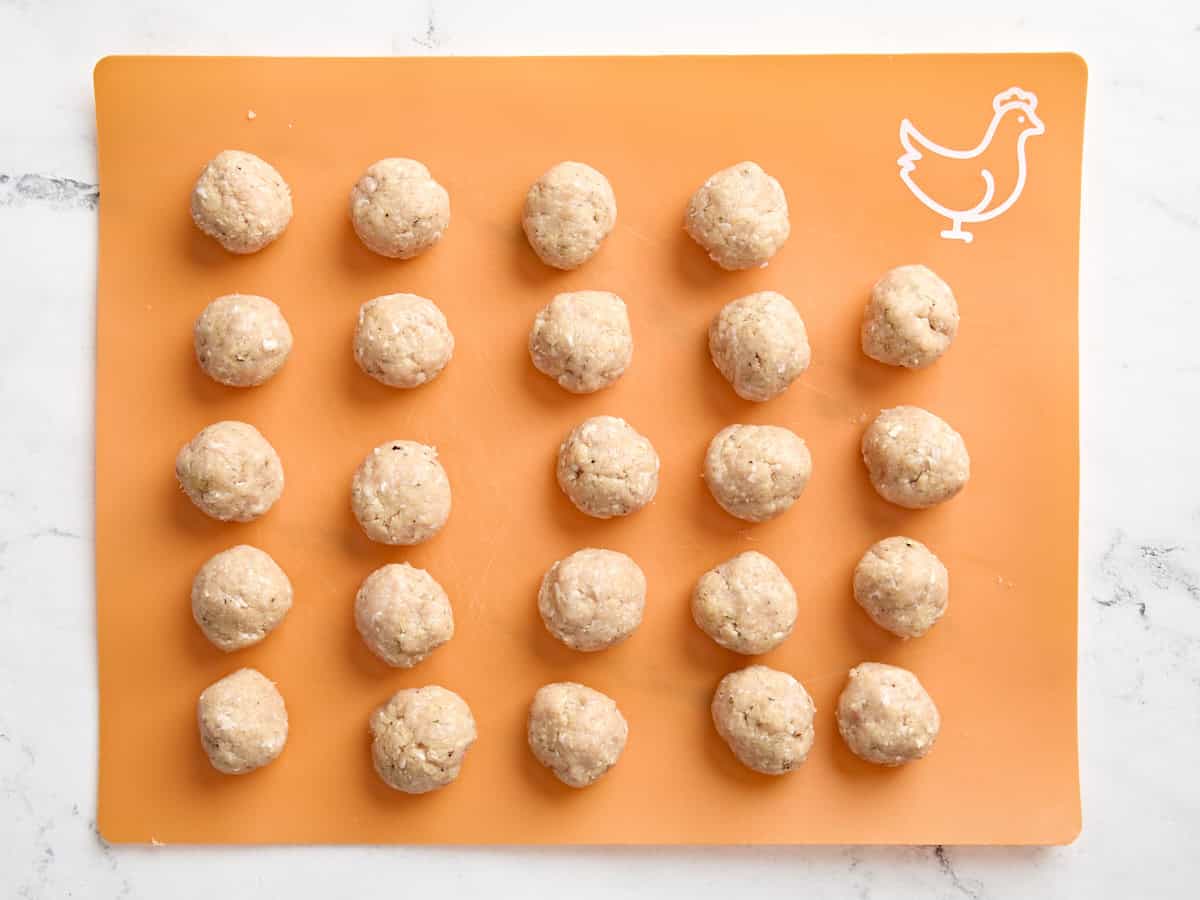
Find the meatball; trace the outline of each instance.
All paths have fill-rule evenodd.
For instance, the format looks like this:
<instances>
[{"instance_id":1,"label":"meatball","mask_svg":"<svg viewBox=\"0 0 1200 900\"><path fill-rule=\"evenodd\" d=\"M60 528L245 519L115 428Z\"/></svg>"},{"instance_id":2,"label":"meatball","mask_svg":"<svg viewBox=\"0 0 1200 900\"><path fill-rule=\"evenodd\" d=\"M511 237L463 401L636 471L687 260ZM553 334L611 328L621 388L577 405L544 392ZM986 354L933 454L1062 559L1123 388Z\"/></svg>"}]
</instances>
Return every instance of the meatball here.
<instances>
[{"instance_id":1,"label":"meatball","mask_svg":"<svg viewBox=\"0 0 1200 900\"><path fill-rule=\"evenodd\" d=\"M865 432L862 439L862 454L872 484L881 497L894 504L911 509L927 508L951 499L965 487L970 475L970 459L963 439L949 424L926 410L910 405L883 410Z\"/></svg>"},{"instance_id":2,"label":"meatball","mask_svg":"<svg viewBox=\"0 0 1200 900\"><path fill-rule=\"evenodd\" d=\"M356 362L364 372L385 385L401 388L416 388L436 378L449 362L454 352L455 342L445 316L433 301L413 294L391 294L368 300L360 309L353 344Z\"/></svg>"},{"instance_id":3,"label":"meatball","mask_svg":"<svg viewBox=\"0 0 1200 900\"><path fill-rule=\"evenodd\" d=\"M440 462L435 448L412 441L396 440L378 446L369 453L354 475L351 492L352 509L361 527L371 540L390 545L414 545L430 539L444 527L451 510L451 490L448 477Z\"/></svg>"},{"instance_id":4,"label":"meatball","mask_svg":"<svg viewBox=\"0 0 1200 900\"><path fill-rule=\"evenodd\" d=\"M288 717L283 698L274 684L255 669L243 668L223 678L206 688L199 697L197 712L201 744L213 767L224 774L245 774L268 764L282 754L288 735Z\"/></svg>"},{"instance_id":5,"label":"meatball","mask_svg":"<svg viewBox=\"0 0 1200 900\"><path fill-rule=\"evenodd\" d=\"M646 579L640 567L627 555L609 550L588 548L580 550L553 564L543 577L538 597L538 610L548 631L573 650L600 651L621 642L631 635L641 622L645 605Z\"/></svg>"},{"instance_id":6,"label":"meatball","mask_svg":"<svg viewBox=\"0 0 1200 900\"><path fill-rule=\"evenodd\" d=\"M355 232L366 247L377 254L390 258L409 259L425 252L441 240L450 223L450 201L446 189L433 179L428 168L416 160L401 158L385 158L371 165L352 188L350 196L350 215Z\"/></svg>"},{"instance_id":7,"label":"meatball","mask_svg":"<svg viewBox=\"0 0 1200 900\"><path fill-rule=\"evenodd\" d=\"M862 349L867 356L885 364L910 368L923 368L930 365L949 349L958 329L959 317L957 302L949 286L924 265L907 265L890 270L874 285L864 316L861 332Z\"/></svg>"},{"instance_id":8,"label":"meatball","mask_svg":"<svg viewBox=\"0 0 1200 900\"><path fill-rule=\"evenodd\" d=\"M193 617L207 639L220 649L229 652L253 645L264 640L282 621L292 606L293 590L289 578L269 554L252 546L239 545L212 556L198 571L193 581L191 595Z\"/></svg>"},{"instance_id":9,"label":"meatball","mask_svg":"<svg viewBox=\"0 0 1200 900\"><path fill-rule=\"evenodd\" d=\"M219 383L236 387L257 386L267 381L282 368L292 349L293 337L289 326L278 306L269 299L253 295L231 294L214 299L202 312L194 324L194 347L197 360L203 371Z\"/></svg>"},{"instance_id":10,"label":"meatball","mask_svg":"<svg viewBox=\"0 0 1200 900\"><path fill-rule=\"evenodd\" d=\"M534 366L570 392L580 394L593 392L613 384L624 372L632 359L633 343L629 319L625 304L616 294L600 291L579 291L558 295L536 315L529 337L529 351Z\"/></svg>"},{"instance_id":11,"label":"meatball","mask_svg":"<svg viewBox=\"0 0 1200 900\"><path fill-rule=\"evenodd\" d=\"M525 200L522 224L529 243L542 262L555 268L569 270L579 267L592 257L615 225L617 210L614 192L606 177L595 169L582 163L567 161L553 166L530 187Z\"/></svg>"},{"instance_id":12,"label":"meatball","mask_svg":"<svg viewBox=\"0 0 1200 900\"><path fill-rule=\"evenodd\" d=\"M194 223L202 232L218 241L227 251L237 254L249 254L259 251L280 237L292 218L293 210L290 188L278 171L268 163L253 154L238 150L224 150L208 162L196 182L191 197L191 213Z\"/></svg>"},{"instance_id":13,"label":"meatball","mask_svg":"<svg viewBox=\"0 0 1200 900\"><path fill-rule=\"evenodd\" d=\"M441 686L431 686L401 690L373 712L369 724L372 739L372 758L377 775L391 788L409 794L422 794L445 787L459 777L466 755L477 736L475 721L468 705L459 695Z\"/></svg>"},{"instance_id":14,"label":"meatball","mask_svg":"<svg viewBox=\"0 0 1200 900\"><path fill-rule=\"evenodd\" d=\"M709 329L709 347L713 363L741 398L758 402L767 401L784 392L808 367L811 355L804 323L792 303L781 294L765 290L731 301L714 318Z\"/></svg>"},{"instance_id":15,"label":"meatball","mask_svg":"<svg viewBox=\"0 0 1200 900\"><path fill-rule=\"evenodd\" d=\"M372 572L362 583L355 599L355 621L357 629L369 649L384 662L393 667L412 668L453 637L454 623L450 601L443 587L426 571L404 563L386 565Z\"/></svg>"},{"instance_id":16,"label":"meatball","mask_svg":"<svg viewBox=\"0 0 1200 900\"><path fill-rule=\"evenodd\" d=\"M223 521L249 522L264 515L280 497L284 486L284 473L278 454L257 429L245 422L223 421L206 427L179 451L176 460L176 473L179 483L191 501L202 511L211 517Z\"/></svg>"},{"instance_id":17,"label":"meatball","mask_svg":"<svg viewBox=\"0 0 1200 900\"><path fill-rule=\"evenodd\" d=\"M725 270L739 270L763 266L782 248L790 233L786 195L778 182L754 162L746 161L714 173L692 196L686 213L685 226L688 234Z\"/></svg>"},{"instance_id":18,"label":"meatball","mask_svg":"<svg viewBox=\"0 0 1200 900\"><path fill-rule=\"evenodd\" d=\"M804 763L813 745L815 707L810 696L801 683L789 674L760 665L756 665L725 675L713 696L711 711L716 730L741 763L753 770L767 775L780 775L793 770Z\"/></svg>"},{"instance_id":19,"label":"meatball","mask_svg":"<svg viewBox=\"0 0 1200 900\"><path fill-rule=\"evenodd\" d=\"M529 712L527 733L530 749L539 763L550 769L559 780L572 788L584 788L596 782L616 764L625 746L628 735L628 725L614 701L606 695L582 684L566 682L545 685L537 691Z\"/></svg>"},{"instance_id":20,"label":"meatball","mask_svg":"<svg viewBox=\"0 0 1200 900\"><path fill-rule=\"evenodd\" d=\"M792 633L797 617L797 599L793 587L778 566L764 554L748 550L724 562L702 575L695 587L692 598L692 614L697 625L718 644L732 651L748 655L765 653L779 645Z\"/></svg>"},{"instance_id":21,"label":"meatball","mask_svg":"<svg viewBox=\"0 0 1200 900\"><path fill-rule=\"evenodd\" d=\"M940 729L940 714L932 699L912 672L893 666L865 661L851 670L847 684L839 698L836 715L839 732L852 752L866 761L886 766L897 766L923 758L931 751Z\"/></svg>"},{"instance_id":22,"label":"meatball","mask_svg":"<svg viewBox=\"0 0 1200 900\"><path fill-rule=\"evenodd\" d=\"M782 514L799 498L812 474L812 459L804 441L788 429L775 426L733 425L724 429L713 438L706 453L704 476L713 497L722 508L737 518L753 522L762 522Z\"/></svg>"},{"instance_id":23,"label":"meatball","mask_svg":"<svg viewBox=\"0 0 1200 900\"><path fill-rule=\"evenodd\" d=\"M948 605L949 578L946 567L925 545L911 538L897 536L881 540L868 549L857 565L854 573L853 588L856 601L879 626L903 638L919 637L929 630L943 615Z\"/></svg>"},{"instance_id":24,"label":"meatball","mask_svg":"<svg viewBox=\"0 0 1200 900\"><path fill-rule=\"evenodd\" d=\"M556 472L559 486L575 506L585 514L598 518L608 518L628 515L641 509L654 498L658 486L659 458L651 442L621 418L600 416L587 419L571 431L560 447Z\"/></svg>"}]
</instances>

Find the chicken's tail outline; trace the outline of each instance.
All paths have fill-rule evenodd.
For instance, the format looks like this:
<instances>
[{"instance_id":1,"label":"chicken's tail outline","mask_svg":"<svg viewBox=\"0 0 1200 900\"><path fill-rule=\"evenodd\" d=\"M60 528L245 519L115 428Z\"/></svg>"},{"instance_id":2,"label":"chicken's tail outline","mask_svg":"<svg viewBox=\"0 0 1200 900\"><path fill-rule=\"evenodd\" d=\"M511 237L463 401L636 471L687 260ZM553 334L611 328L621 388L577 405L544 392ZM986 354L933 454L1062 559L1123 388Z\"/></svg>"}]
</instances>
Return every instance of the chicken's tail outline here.
<instances>
[{"instance_id":1,"label":"chicken's tail outline","mask_svg":"<svg viewBox=\"0 0 1200 900\"><path fill-rule=\"evenodd\" d=\"M962 223L983 221L982 212L991 202L995 194L995 180L991 171L986 168L979 170L984 183L984 190L981 199L971 208L964 210L952 210L937 201L923 190L911 176L923 154L914 145L914 141L923 144L932 151L947 158L968 159L978 156L991 142L999 117L993 119L982 143L971 150L962 151L944 147L924 137L906 117L900 125L900 142L907 152L897 160L900 170L900 176L913 194L928 208L950 220L953 228L941 231L940 236L947 239L958 239L970 244L973 240L973 234L962 229Z\"/></svg>"}]
</instances>

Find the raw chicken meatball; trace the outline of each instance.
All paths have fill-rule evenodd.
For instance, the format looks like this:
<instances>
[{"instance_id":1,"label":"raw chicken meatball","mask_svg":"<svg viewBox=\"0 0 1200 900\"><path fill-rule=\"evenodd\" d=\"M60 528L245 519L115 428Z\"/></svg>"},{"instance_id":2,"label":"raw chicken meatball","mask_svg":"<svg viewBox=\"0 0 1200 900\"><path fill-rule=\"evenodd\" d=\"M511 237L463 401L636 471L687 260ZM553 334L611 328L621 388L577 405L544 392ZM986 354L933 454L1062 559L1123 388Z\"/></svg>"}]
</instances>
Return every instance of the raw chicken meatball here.
<instances>
[{"instance_id":1,"label":"raw chicken meatball","mask_svg":"<svg viewBox=\"0 0 1200 900\"><path fill-rule=\"evenodd\" d=\"M951 499L963 489L970 477L970 459L963 439L948 423L924 409L911 406L901 406L882 411L862 437L862 453L872 484L881 497L897 505L912 509L927 508Z\"/></svg>"},{"instance_id":2,"label":"raw chicken meatball","mask_svg":"<svg viewBox=\"0 0 1200 900\"><path fill-rule=\"evenodd\" d=\"M839 698L836 715L838 729L850 750L859 757L869 762L887 766L896 766L920 759L931 751L940 729L940 714L935 704L914 674L904 669L879 663L864 662L850 670L848 683Z\"/></svg>"},{"instance_id":3,"label":"raw chicken meatball","mask_svg":"<svg viewBox=\"0 0 1200 900\"><path fill-rule=\"evenodd\" d=\"M221 421L204 428L178 452L176 463L176 474L181 487L196 506L211 517L223 521L250 522L265 514L279 498L284 488L284 473L278 454L258 430L247 423L236 421Z\"/></svg>"},{"instance_id":4,"label":"raw chicken meatball","mask_svg":"<svg viewBox=\"0 0 1200 900\"><path fill-rule=\"evenodd\" d=\"M765 290L737 299L725 306L712 321L709 330L709 349L714 364L741 398L760 402L772 399L782 393L809 365L811 354L804 323L793 304L781 294Z\"/></svg>"},{"instance_id":5,"label":"raw chicken meatball","mask_svg":"<svg viewBox=\"0 0 1200 900\"><path fill-rule=\"evenodd\" d=\"M268 553L248 545L239 545L212 556L198 571L193 581L191 596L193 617L209 641L226 653L259 643L282 622L292 605L293 589L288 577Z\"/></svg>"},{"instance_id":6,"label":"raw chicken meatball","mask_svg":"<svg viewBox=\"0 0 1200 900\"><path fill-rule=\"evenodd\" d=\"M545 264L559 269L568 270L579 267L596 253L601 243L614 227L617 214L615 195L609 182L599 171L583 163L567 161L553 166L530 187L525 200L522 224L531 247Z\"/></svg>"},{"instance_id":7,"label":"raw chicken meatball","mask_svg":"<svg viewBox=\"0 0 1200 900\"><path fill-rule=\"evenodd\" d=\"M719 432L710 443L706 456L704 477L713 496L721 507L737 518L753 522L766 521L785 512L803 492L812 472L812 459L804 441L788 429L776 426L732 425Z\"/></svg>"},{"instance_id":8,"label":"raw chicken meatball","mask_svg":"<svg viewBox=\"0 0 1200 900\"><path fill-rule=\"evenodd\" d=\"M598 691L578 683L564 682L544 685L535 694L528 716L528 743L535 758L565 784L574 788L583 788L593 784L616 764L625 746L628 735L628 725L613 699Z\"/></svg>"},{"instance_id":9,"label":"raw chicken meatball","mask_svg":"<svg viewBox=\"0 0 1200 900\"><path fill-rule=\"evenodd\" d=\"M721 681L713 697L711 711L716 730L741 763L755 771L770 775L785 774L804 763L813 745L815 706L810 696L801 683L789 674L758 664L726 675Z\"/></svg>"},{"instance_id":10,"label":"raw chicken meatball","mask_svg":"<svg viewBox=\"0 0 1200 900\"><path fill-rule=\"evenodd\" d=\"M448 519L451 509L451 489L448 477L438 458L436 449L413 441L395 440L374 448L367 456L354 475L351 495L353 511L363 530L371 540L390 545L414 545L430 539L440 531Z\"/></svg>"},{"instance_id":11,"label":"raw chicken meatball","mask_svg":"<svg viewBox=\"0 0 1200 900\"><path fill-rule=\"evenodd\" d=\"M646 592L646 579L640 567L627 555L611 550L587 548L580 550L553 564L543 577L538 597L539 612L547 629L563 643L575 650L596 651L615 645L630 636L642 621Z\"/></svg>"},{"instance_id":12,"label":"raw chicken meatball","mask_svg":"<svg viewBox=\"0 0 1200 900\"><path fill-rule=\"evenodd\" d=\"M373 739L372 754L375 771L388 786L407 794L421 794L445 787L459 776L466 754L476 739L476 725L469 706L459 695L445 688L435 685L412 689L400 690L373 712L369 724Z\"/></svg>"},{"instance_id":13,"label":"raw chicken meatball","mask_svg":"<svg viewBox=\"0 0 1200 900\"><path fill-rule=\"evenodd\" d=\"M946 567L925 545L911 538L897 536L881 540L868 549L857 565L854 573L853 588L855 599L879 626L903 638L919 637L929 630L942 616L948 605L949 578Z\"/></svg>"},{"instance_id":14,"label":"raw chicken meatball","mask_svg":"<svg viewBox=\"0 0 1200 900\"><path fill-rule=\"evenodd\" d=\"M435 379L452 358L455 342L445 316L431 300L412 294L391 294L368 300L360 309L354 339L354 357L364 372L382 383L393 387L413 388Z\"/></svg>"},{"instance_id":15,"label":"raw chicken meatball","mask_svg":"<svg viewBox=\"0 0 1200 900\"><path fill-rule=\"evenodd\" d=\"M745 161L714 173L692 196L686 213L685 226L688 233L725 270L738 270L764 266L786 241L790 232L787 200L781 185L755 162Z\"/></svg>"},{"instance_id":16,"label":"raw chicken meatball","mask_svg":"<svg viewBox=\"0 0 1200 900\"><path fill-rule=\"evenodd\" d=\"M194 349L199 364L206 374L222 384L237 387L255 386L263 383L277 373L287 360L293 345L292 333L279 307L269 299L254 295L231 294L214 299L203 311L194 324Z\"/></svg>"},{"instance_id":17,"label":"raw chicken meatball","mask_svg":"<svg viewBox=\"0 0 1200 900\"><path fill-rule=\"evenodd\" d=\"M959 322L957 302L949 286L924 265L907 265L890 270L874 286L865 312L861 333L862 347L865 355L885 364L910 368L922 368L932 364L948 349L956 334Z\"/></svg>"},{"instance_id":18,"label":"raw chicken meatball","mask_svg":"<svg viewBox=\"0 0 1200 900\"><path fill-rule=\"evenodd\" d=\"M417 256L435 245L443 236L450 223L450 205L448 192L432 176L427 167L416 160L401 158L386 158L371 165L352 188L350 196L350 215L355 232L366 247L378 254L392 258L407 259Z\"/></svg>"},{"instance_id":19,"label":"raw chicken meatball","mask_svg":"<svg viewBox=\"0 0 1200 900\"><path fill-rule=\"evenodd\" d=\"M201 693L198 703L198 723L202 746L214 768L225 774L243 774L259 768L275 760L283 751L288 735L288 717L283 698L274 684L254 668L243 668L215 682Z\"/></svg>"},{"instance_id":20,"label":"raw chicken meatball","mask_svg":"<svg viewBox=\"0 0 1200 900\"><path fill-rule=\"evenodd\" d=\"M411 668L453 637L454 623L450 601L442 586L426 571L404 563L384 565L367 576L357 593L355 604L355 620L357 628L368 648L383 661L392 667Z\"/></svg>"},{"instance_id":21,"label":"raw chicken meatball","mask_svg":"<svg viewBox=\"0 0 1200 900\"><path fill-rule=\"evenodd\" d=\"M293 210L290 188L278 171L268 163L253 154L238 150L224 150L208 162L196 182L191 197L191 212L194 223L201 231L218 241L227 251L238 254L249 254L259 251L280 237L292 218Z\"/></svg>"},{"instance_id":22,"label":"raw chicken meatball","mask_svg":"<svg viewBox=\"0 0 1200 900\"><path fill-rule=\"evenodd\" d=\"M659 458L650 441L622 419L609 416L588 418L569 433L558 451L557 479L561 489L579 510L598 519L629 515L646 506L654 497L658 486Z\"/></svg>"},{"instance_id":23,"label":"raw chicken meatball","mask_svg":"<svg viewBox=\"0 0 1200 900\"><path fill-rule=\"evenodd\" d=\"M579 291L558 295L537 314L530 332L528 346L533 365L540 371L554 379L566 390L578 394L594 392L612 384L621 376L631 361L633 350L632 334L625 303L616 294L600 291Z\"/></svg>"},{"instance_id":24,"label":"raw chicken meatball","mask_svg":"<svg viewBox=\"0 0 1200 900\"><path fill-rule=\"evenodd\" d=\"M692 598L692 613L696 624L718 644L730 650L748 655L765 653L782 643L791 633L797 619L797 599L793 587L778 566L764 554L748 550L724 562L702 575L695 587Z\"/></svg>"}]
</instances>

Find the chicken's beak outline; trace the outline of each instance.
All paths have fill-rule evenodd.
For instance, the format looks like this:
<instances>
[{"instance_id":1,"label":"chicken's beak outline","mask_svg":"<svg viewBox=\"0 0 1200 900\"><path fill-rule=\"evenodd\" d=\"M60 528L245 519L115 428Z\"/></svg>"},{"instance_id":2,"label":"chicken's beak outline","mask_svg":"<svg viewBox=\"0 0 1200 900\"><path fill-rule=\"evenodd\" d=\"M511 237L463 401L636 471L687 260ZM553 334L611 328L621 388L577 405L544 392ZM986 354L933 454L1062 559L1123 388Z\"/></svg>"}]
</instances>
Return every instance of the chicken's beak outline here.
<instances>
[{"instance_id":1,"label":"chicken's beak outline","mask_svg":"<svg viewBox=\"0 0 1200 900\"><path fill-rule=\"evenodd\" d=\"M1030 126L1026 131L1031 135L1041 135L1045 133L1045 125L1037 115L1030 109L1025 112Z\"/></svg>"}]
</instances>

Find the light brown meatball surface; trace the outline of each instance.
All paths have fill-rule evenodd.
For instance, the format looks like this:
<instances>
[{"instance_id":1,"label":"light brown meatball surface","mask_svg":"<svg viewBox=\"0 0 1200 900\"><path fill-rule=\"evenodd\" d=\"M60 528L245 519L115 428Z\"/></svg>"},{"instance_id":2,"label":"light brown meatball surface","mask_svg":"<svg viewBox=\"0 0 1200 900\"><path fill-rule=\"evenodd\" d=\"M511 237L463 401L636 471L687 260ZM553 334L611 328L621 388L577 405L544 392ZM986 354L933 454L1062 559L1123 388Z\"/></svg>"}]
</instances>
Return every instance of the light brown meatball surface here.
<instances>
[{"instance_id":1,"label":"light brown meatball surface","mask_svg":"<svg viewBox=\"0 0 1200 900\"><path fill-rule=\"evenodd\" d=\"M544 575L538 595L538 609L547 630L558 639L573 649L584 651L598 651L617 644L629 637L641 623L645 604L646 580L643 572L633 559L622 553L604 549L584 548L554 563Z\"/></svg>"},{"instance_id":2,"label":"light brown meatball surface","mask_svg":"<svg viewBox=\"0 0 1200 900\"><path fill-rule=\"evenodd\" d=\"M222 650L229 652L253 645L265 639L282 621L292 606L293 588L286 574L268 553L248 545L238 545L215 555L203 564L193 580L191 598L193 617L209 641Z\"/></svg>"},{"instance_id":3,"label":"light brown meatball surface","mask_svg":"<svg viewBox=\"0 0 1200 900\"><path fill-rule=\"evenodd\" d=\"M176 460L176 476L181 487L196 506L210 517L223 521L249 522L264 515L281 496L284 485L284 473L278 454L258 430L245 422L224 421L205 427L179 451Z\"/></svg>"},{"instance_id":4,"label":"light brown meatball surface","mask_svg":"<svg viewBox=\"0 0 1200 900\"><path fill-rule=\"evenodd\" d=\"M425 165L415 160L403 158L385 158L369 166L350 192L350 216L355 232L367 248L380 255L392 258L409 259L427 251L441 240L450 223L450 204L448 191L434 179Z\"/></svg>"},{"instance_id":5,"label":"light brown meatball surface","mask_svg":"<svg viewBox=\"0 0 1200 900\"><path fill-rule=\"evenodd\" d=\"M223 678L206 688L199 697L197 713L201 744L214 768L225 774L245 774L270 763L282 753L288 737L288 717L283 698L274 684L255 669L243 668Z\"/></svg>"},{"instance_id":6,"label":"light brown meatball surface","mask_svg":"<svg viewBox=\"0 0 1200 900\"><path fill-rule=\"evenodd\" d=\"M767 401L783 393L809 366L811 355L805 326L794 305L784 295L771 291L762 291L731 301L714 318L709 329L710 354L714 364L741 398L758 402Z\"/></svg>"},{"instance_id":7,"label":"light brown meatball surface","mask_svg":"<svg viewBox=\"0 0 1200 900\"><path fill-rule=\"evenodd\" d=\"M530 708L527 727L528 743L535 758L565 784L575 788L584 788L594 783L615 766L625 747L629 728L614 699L583 684L564 682L548 684L537 690Z\"/></svg>"},{"instance_id":8,"label":"light brown meatball surface","mask_svg":"<svg viewBox=\"0 0 1200 900\"><path fill-rule=\"evenodd\" d=\"M597 416L584 421L570 432L559 448L556 471L559 487L580 511L597 518L624 516L638 511L651 502L657 492L660 462L652 443L622 419L610 416Z\"/></svg>"},{"instance_id":9,"label":"light brown meatball surface","mask_svg":"<svg viewBox=\"0 0 1200 900\"><path fill-rule=\"evenodd\" d=\"M255 295L233 294L214 299L202 312L195 322L193 333L194 348L197 360L203 371L219 383L236 387L256 386L267 381L282 368L292 350L293 334L279 307L269 299Z\"/></svg>"},{"instance_id":10,"label":"light brown meatball surface","mask_svg":"<svg viewBox=\"0 0 1200 900\"><path fill-rule=\"evenodd\" d=\"M411 669L454 636L454 621L450 601L443 587L425 570L404 563L385 565L368 575L357 592L355 602L355 624L370 651L390 666Z\"/></svg>"},{"instance_id":11,"label":"light brown meatball surface","mask_svg":"<svg viewBox=\"0 0 1200 900\"><path fill-rule=\"evenodd\" d=\"M756 665L726 675L721 681L712 699L711 710L715 728L741 763L754 770L770 776L790 772L804 763L813 745L815 708L812 699L801 683L789 674L760 665Z\"/></svg>"},{"instance_id":12,"label":"light brown meatball surface","mask_svg":"<svg viewBox=\"0 0 1200 900\"><path fill-rule=\"evenodd\" d=\"M692 196L685 216L685 227L690 236L706 250L712 260L726 270L739 270L763 266L782 248L790 233L787 198L779 182L764 171L757 163L745 161L712 174Z\"/></svg>"},{"instance_id":13,"label":"light brown meatball surface","mask_svg":"<svg viewBox=\"0 0 1200 900\"><path fill-rule=\"evenodd\" d=\"M602 173L583 163L568 161L553 166L530 187L525 200L522 225L531 247L544 263L555 268L567 270L579 267L593 256L615 225L617 210L615 195L609 182Z\"/></svg>"},{"instance_id":14,"label":"light brown meatball surface","mask_svg":"<svg viewBox=\"0 0 1200 900\"><path fill-rule=\"evenodd\" d=\"M278 171L267 162L251 153L238 150L224 150L207 163L194 186L191 198L191 213L194 223L200 230L220 243L227 251L237 254L249 254L259 251L280 237L292 218L293 210L290 188Z\"/></svg>"},{"instance_id":15,"label":"light brown meatball surface","mask_svg":"<svg viewBox=\"0 0 1200 900\"><path fill-rule=\"evenodd\" d=\"M931 751L940 730L941 720L937 707L916 676L908 670L880 663L864 662L851 669L847 684L839 698L836 715L839 731L851 751L866 761L886 766L897 766L923 758Z\"/></svg>"},{"instance_id":16,"label":"light brown meatball surface","mask_svg":"<svg viewBox=\"0 0 1200 900\"><path fill-rule=\"evenodd\" d=\"M445 316L432 300L412 294L389 294L367 301L360 308L353 343L355 360L363 371L378 381L389 386L409 389L418 387L435 379L452 359L455 341Z\"/></svg>"},{"instance_id":17,"label":"light brown meatball surface","mask_svg":"<svg viewBox=\"0 0 1200 900\"><path fill-rule=\"evenodd\" d=\"M442 529L449 517L452 503L450 482L434 448L414 441L396 440L378 446L369 453L354 475L351 490L352 509L361 527L371 540L390 545L414 545L430 539Z\"/></svg>"},{"instance_id":18,"label":"light brown meatball surface","mask_svg":"<svg viewBox=\"0 0 1200 900\"><path fill-rule=\"evenodd\" d=\"M868 549L856 566L853 579L853 590L856 601L879 626L903 638L919 637L928 631L943 615L948 605L949 579L946 567L925 545L911 538L897 536L881 540Z\"/></svg>"},{"instance_id":19,"label":"light brown meatball surface","mask_svg":"<svg viewBox=\"0 0 1200 900\"><path fill-rule=\"evenodd\" d=\"M912 406L901 406L882 411L867 429L862 438L862 455L872 484L881 497L899 506L915 509L927 508L951 499L964 488L970 476L970 458L963 438L946 422L927 410Z\"/></svg>"},{"instance_id":20,"label":"light brown meatball surface","mask_svg":"<svg viewBox=\"0 0 1200 900\"><path fill-rule=\"evenodd\" d=\"M769 557L756 551L746 551L724 562L702 575L695 587L692 598L692 612L695 623L718 644L730 650L747 655L766 653L786 640L794 628L798 609L795 591L785 575Z\"/></svg>"},{"instance_id":21,"label":"light brown meatball surface","mask_svg":"<svg viewBox=\"0 0 1200 900\"><path fill-rule=\"evenodd\" d=\"M801 495L812 473L812 459L804 441L788 429L776 426L732 425L719 432L710 443L705 460L704 478L714 498L723 509L737 518L753 522L764 522L785 512Z\"/></svg>"},{"instance_id":22,"label":"light brown meatball surface","mask_svg":"<svg viewBox=\"0 0 1200 900\"><path fill-rule=\"evenodd\" d=\"M371 714L369 724L372 740L372 758L377 775L390 787L407 794L422 794L445 787L459 777L467 752L476 740L476 724L469 706L459 695L441 686L433 685L419 688L400 690Z\"/></svg>"},{"instance_id":23,"label":"light brown meatball surface","mask_svg":"<svg viewBox=\"0 0 1200 900\"><path fill-rule=\"evenodd\" d=\"M528 340L530 356L535 367L572 393L590 393L611 385L622 375L632 359L633 341L627 309L622 299L613 293L601 291L578 291L558 295L536 315Z\"/></svg>"},{"instance_id":24,"label":"light brown meatball surface","mask_svg":"<svg viewBox=\"0 0 1200 900\"><path fill-rule=\"evenodd\" d=\"M924 265L906 265L890 270L873 286L862 324L861 341L864 353L873 359L889 365L911 368L928 367L948 350L957 332L959 321L959 310L954 294L946 283Z\"/></svg>"}]
</instances>

